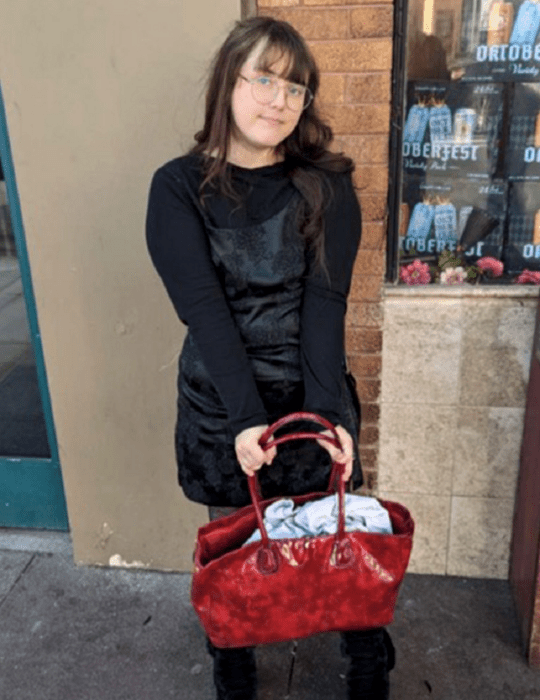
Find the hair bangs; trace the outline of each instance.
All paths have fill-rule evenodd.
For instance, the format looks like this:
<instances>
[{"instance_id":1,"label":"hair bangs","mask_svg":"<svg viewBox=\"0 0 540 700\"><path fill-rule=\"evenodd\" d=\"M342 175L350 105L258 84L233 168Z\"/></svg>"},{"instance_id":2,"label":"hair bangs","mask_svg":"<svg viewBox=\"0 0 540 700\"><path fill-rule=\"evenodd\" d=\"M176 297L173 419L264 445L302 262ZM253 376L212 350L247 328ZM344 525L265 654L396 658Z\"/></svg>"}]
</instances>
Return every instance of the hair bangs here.
<instances>
[{"instance_id":1,"label":"hair bangs","mask_svg":"<svg viewBox=\"0 0 540 700\"><path fill-rule=\"evenodd\" d=\"M305 51L304 47L291 40L291 37L287 36L277 37L270 35L266 37L266 42L257 61L257 69L263 71L272 72L272 66L279 62L283 61L283 67L279 77L289 81L303 85L309 85L313 80L316 69L312 59Z\"/></svg>"}]
</instances>

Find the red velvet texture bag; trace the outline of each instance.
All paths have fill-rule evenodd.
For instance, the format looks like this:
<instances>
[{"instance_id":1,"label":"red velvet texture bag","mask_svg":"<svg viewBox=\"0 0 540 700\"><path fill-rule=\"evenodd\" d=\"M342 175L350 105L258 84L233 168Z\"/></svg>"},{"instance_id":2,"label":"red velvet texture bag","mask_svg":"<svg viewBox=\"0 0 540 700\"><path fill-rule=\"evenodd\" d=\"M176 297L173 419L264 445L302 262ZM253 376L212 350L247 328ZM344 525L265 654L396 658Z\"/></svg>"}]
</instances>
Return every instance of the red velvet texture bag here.
<instances>
[{"instance_id":1,"label":"red velvet texture bag","mask_svg":"<svg viewBox=\"0 0 540 700\"><path fill-rule=\"evenodd\" d=\"M393 535L345 531L343 465L334 464L327 493L312 493L291 498L298 505L322 498L337 490L339 505L338 529L336 535L274 540L269 539L263 521L264 509L279 498L262 501L256 476L248 477L252 503L231 515L212 521L199 529L195 551L191 598L201 623L214 646L222 648L244 647L296 639L327 631L359 630L385 626L392 621L399 588L404 576L411 552L414 523L408 510L397 502L379 501L389 512L393 528ZM260 440L262 448L297 439L325 439L340 448L338 434L330 423L318 415L304 412L289 415L270 426ZM334 437L326 437L317 432L292 433L270 440L272 434L285 425L300 420L311 420L332 431ZM242 546L258 526L261 532L262 540Z\"/></svg>"}]
</instances>

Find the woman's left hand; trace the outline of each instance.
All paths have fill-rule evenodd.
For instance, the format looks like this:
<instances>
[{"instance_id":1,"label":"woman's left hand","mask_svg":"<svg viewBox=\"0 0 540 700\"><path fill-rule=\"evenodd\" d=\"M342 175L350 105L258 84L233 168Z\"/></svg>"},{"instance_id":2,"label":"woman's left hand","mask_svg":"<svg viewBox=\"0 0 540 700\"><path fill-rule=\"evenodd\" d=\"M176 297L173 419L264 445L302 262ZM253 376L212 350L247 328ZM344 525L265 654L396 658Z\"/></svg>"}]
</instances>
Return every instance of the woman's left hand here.
<instances>
[{"instance_id":1,"label":"woman's left hand","mask_svg":"<svg viewBox=\"0 0 540 700\"><path fill-rule=\"evenodd\" d=\"M323 447L328 451L333 462L337 462L345 465L343 480L348 481L351 476L354 456L353 447L353 441L351 436L342 426L338 425L336 431L343 447L342 451L328 442L321 440L317 440L318 444ZM332 437L331 431L327 430L320 433Z\"/></svg>"}]
</instances>

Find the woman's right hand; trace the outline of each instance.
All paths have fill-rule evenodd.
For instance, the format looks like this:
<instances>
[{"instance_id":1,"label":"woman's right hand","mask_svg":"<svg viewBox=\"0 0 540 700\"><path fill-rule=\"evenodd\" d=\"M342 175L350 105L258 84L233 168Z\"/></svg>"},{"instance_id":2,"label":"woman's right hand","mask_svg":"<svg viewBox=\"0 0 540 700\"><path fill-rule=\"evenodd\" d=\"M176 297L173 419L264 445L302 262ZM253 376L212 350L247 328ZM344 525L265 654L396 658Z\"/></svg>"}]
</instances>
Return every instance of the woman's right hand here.
<instances>
[{"instance_id":1,"label":"woman's right hand","mask_svg":"<svg viewBox=\"0 0 540 700\"><path fill-rule=\"evenodd\" d=\"M244 430L235 437L235 449L237 458L243 472L251 476L265 464L270 465L277 453L276 447L273 447L268 450L264 450L260 447L259 440L268 427L268 425L261 425L248 428Z\"/></svg>"}]
</instances>

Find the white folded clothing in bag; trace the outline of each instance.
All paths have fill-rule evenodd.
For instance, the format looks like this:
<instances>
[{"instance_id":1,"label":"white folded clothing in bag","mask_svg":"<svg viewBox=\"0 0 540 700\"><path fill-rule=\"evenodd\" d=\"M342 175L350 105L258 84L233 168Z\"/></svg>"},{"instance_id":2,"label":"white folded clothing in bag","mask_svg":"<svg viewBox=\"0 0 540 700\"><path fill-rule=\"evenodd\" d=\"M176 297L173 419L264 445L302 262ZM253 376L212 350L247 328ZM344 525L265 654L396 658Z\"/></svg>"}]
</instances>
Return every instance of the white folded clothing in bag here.
<instances>
[{"instance_id":1,"label":"white folded clothing in bag","mask_svg":"<svg viewBox=\"0 0 540 700\"><path fill-rule=\"evenodd\" d=\"M309 502L297 507L291 499L281 499L268 506L264 515L264 522L270 539L281 539L307 537L336 533L338 518L338 497L336 493L318 500ZM379 502L376 498L349 494L345 494L345 528L347 532L358 531L385 534L392 534L392 526L388 512ZM261 540L260 532L257 528L245 544Z\"/></svg>"}]
</instances>

